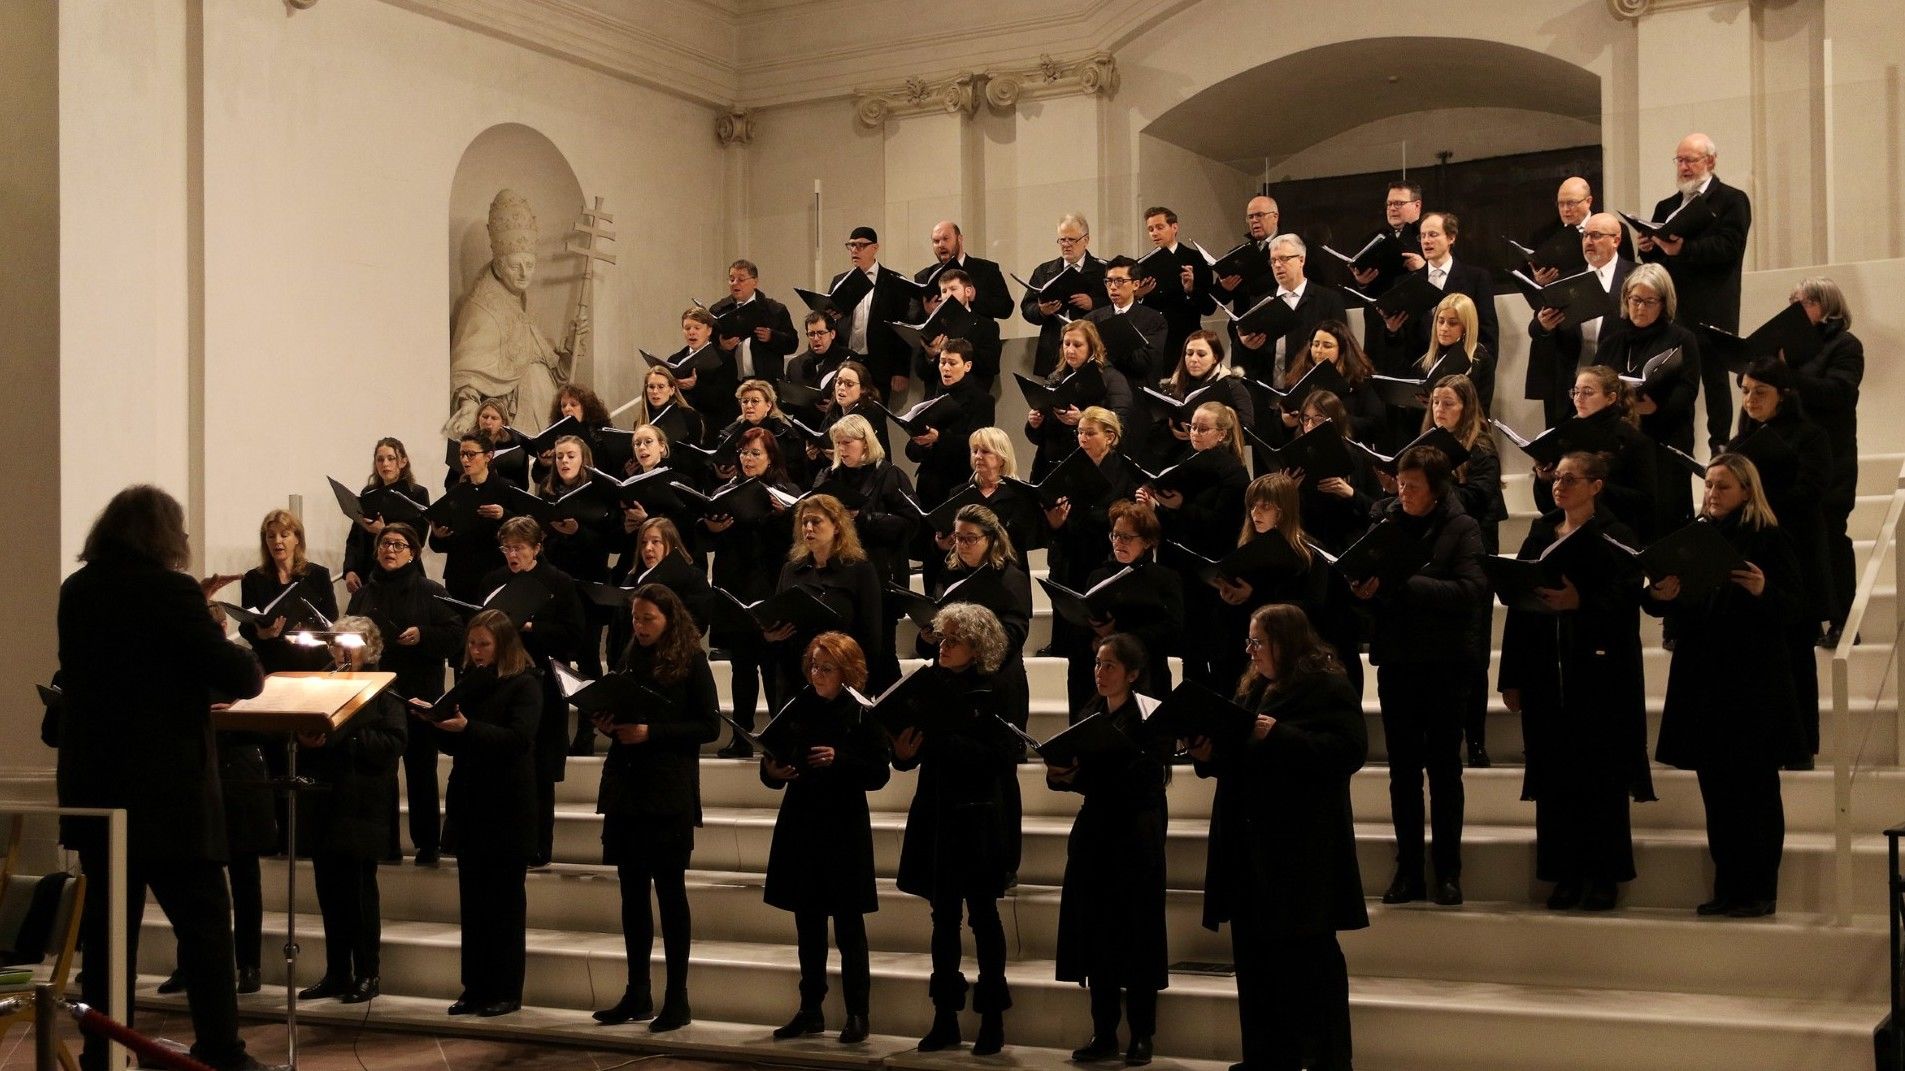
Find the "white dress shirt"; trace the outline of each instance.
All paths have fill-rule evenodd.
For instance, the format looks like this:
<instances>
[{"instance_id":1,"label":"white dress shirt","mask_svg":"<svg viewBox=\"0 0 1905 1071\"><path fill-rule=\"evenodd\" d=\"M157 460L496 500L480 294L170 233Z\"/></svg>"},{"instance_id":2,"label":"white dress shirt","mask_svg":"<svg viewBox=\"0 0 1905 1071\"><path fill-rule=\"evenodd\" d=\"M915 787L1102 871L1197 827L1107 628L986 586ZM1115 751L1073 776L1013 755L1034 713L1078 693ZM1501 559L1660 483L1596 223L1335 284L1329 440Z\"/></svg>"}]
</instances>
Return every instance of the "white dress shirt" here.
<instances>
[{"instance_id":1,"label":"white dress shirt","mask_svg":"<svg viewBox=\"0 0 1905 1071\"><path fill-rule=\"evenodd\" d=\"M867 336L874 294L870 289L853 311L848 340L848 347L853 353L867 354ZM876 261L872 266L863 273L877 286L879 265Z\"/></svg>"}]
</instances>

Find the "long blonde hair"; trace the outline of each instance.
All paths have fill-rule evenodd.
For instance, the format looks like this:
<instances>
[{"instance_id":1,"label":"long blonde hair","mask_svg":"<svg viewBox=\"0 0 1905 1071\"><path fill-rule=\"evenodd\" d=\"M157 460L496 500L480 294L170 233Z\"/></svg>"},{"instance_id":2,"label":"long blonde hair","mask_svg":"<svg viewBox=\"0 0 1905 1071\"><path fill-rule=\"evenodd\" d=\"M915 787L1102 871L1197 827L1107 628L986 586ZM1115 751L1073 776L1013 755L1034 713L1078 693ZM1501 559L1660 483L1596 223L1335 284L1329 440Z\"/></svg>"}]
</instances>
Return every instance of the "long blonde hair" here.
<instances>
[{"instance_id":1,"label":"long blonde hair","mask_svg":"<svg viewBox=\"0 0 1905 1071\"><path fill-rule=\"evenodd\" d=\"M1463 338L1461 344L1465 355L1471 362L1475 362L1479 339L1479 317L1474 301L1465 294L1457 292L1449 294L1441 299L1433 309L1430 319L1430 336L1427 352L1415 363L1418 371L1426 373L1433 367L1437 359L1439 347L1434 338L1434 320L1445 310L1453 310L1463 325Z\"/></svg>"},{"instance_id":2,"label":"long blonde hair","mask_svg":"<svg viewBox=\"0 0 1905 1071\"><path fill-rule=\"evenodd\" d=\"M1224 433L1226 446L1231 454L1241 463L1245 460L1244 442L1239 421L1235 412L1229 406L1219 402L1204 402L1197 407L1194 414L1208 414L1218 421L1220 430Z\"/></svg>"}]
</instances>

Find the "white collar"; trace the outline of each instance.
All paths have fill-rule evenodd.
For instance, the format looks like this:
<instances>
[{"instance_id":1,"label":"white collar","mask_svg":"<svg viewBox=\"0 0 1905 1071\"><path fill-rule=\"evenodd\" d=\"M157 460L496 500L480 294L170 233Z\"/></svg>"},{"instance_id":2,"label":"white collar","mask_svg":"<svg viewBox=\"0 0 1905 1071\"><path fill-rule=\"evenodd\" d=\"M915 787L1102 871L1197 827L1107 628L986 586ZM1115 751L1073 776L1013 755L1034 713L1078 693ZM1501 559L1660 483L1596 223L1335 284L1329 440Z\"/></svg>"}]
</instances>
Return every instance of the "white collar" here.
<instances>
[{"instance_id":1,"label":"white collar","mask_svg":"<svg viewBox=\"0 0 1905 1071\"><path fill-rule=\"evenodd\" d=\"M1440 270L1446 275L1453 265L1453 258L1452 253L1445 256L1444 260L1439 263L1426 263L1426 268Z\"/></svg>"},{"instance_id":2,"label":"white collar","mask_svg":"<svg viewBox=\"0 0 1905 1071\"><path fill-rule=\"evenodd\" d=\"M1290 290L1279 287L1278 296L1280 298L1286 294L1293 295L1300 301L1307 287L1308 282L1307 277L1301 281L1296 289Z\"/></svg>"}]
</instances>

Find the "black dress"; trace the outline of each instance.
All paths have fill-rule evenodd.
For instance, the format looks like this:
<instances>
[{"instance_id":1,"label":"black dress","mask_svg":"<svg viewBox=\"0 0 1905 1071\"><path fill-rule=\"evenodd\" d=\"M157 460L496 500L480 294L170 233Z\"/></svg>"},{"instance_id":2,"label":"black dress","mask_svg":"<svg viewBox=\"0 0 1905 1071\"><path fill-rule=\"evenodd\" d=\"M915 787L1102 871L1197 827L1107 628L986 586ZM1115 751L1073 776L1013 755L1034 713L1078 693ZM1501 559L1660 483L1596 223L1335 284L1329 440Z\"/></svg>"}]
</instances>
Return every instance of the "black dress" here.
<instances>
[{"instance_id":1,"label":"black dress","mask_svg":"<svg viewBox=\"0 0 1905 1071\"><path fill-rule=\"evenodd\" d=\"M1730 581L1703 599L1643 600L1645 611L1665 618L1676 634L1655 758L1664 764L1697 772L1707 816L1709 850L1714 862L1714 900L1727 904L1776 901L1784 825L1778 770L1807 760L1805 734L1795 715L1787 636L1803 611L1802 576L1789 539L1780 527L1753 528L1740 522L1738 511L1715 523L1744 558L1764 571L1766 587L1758 598Z\"/></svg>"},{"instance_id":2,"label":"black dress","mask_svg":"<svg viewBox=\"0 0 1905 1071\"><path fill-rule=\"evenodd\" d=\"M1174 571L1157 563L1154 556L1148 554L1128 566L1136 573L1136 587L1130 611L1121 616L1113 609L1114 631L1131 634L1143 644L1147 658L1145 670L1137 686L1147 694L1168 694L1174 685L1168 658L1176 653L1185 627L1185 601L1181 581ZM1093 586L1128 567L1108 556L1087 578L1087 587ZM1081 672L1089 679L1092 657L1088 649L1073 655L1070 670L1074 677Z\"/></svg>"},{"instance_id":3,"label":"black dress","mask_svg":"<svg viewBox=\"0 0 1905 1071\"><path fill-rule=\"evenodd\" d=\"M462 958L462 1000L472 1005L521 1001L526 957L526 868L536 850L534 742L541 713L540 674L534 668L500 679L492 667L469 669L460 682L459 710L470 722L460 733L421 727L453 761L445 803L452 827L465 831L457 852Z\"/></svg>"},{"instance_id":4,"label":"black dress","mask_svg":"<svg viewBox=\"0 0 1905 1071\"><path fill-rule=\"evenodd\" d=\"M1649 395L1657 411L1639 417L1640 431L1655 443L1691 453L1694 442L1694 408L1701 382L1701 351L1697 340L1690 330L1663 317L1646 327L1637 329L1627 319L1602 321L1608 325L1596 347L1596 360L1625 376L1639 378L1648 360L1671 349L1680 349L1683 357L1678 371L1661 379ZM1685 470L1656 454L1654 531L1661 536L1693 520L1693 497Z\"/></svg>"},{"instance_id":5,"label":"black dress","mask_svg":"<svg viewBox=\"0 0 1905 1071\"><path fill-rule=\"evenodd\" d=\"M564 780L571 736L569 729L569 706L548 663L558 662L568 666L578 659L585 635L584 607L574 579L540 557L530 569L518 575L504 568L485 576L479 586L488 591L501 586L517 575L532 578L551 593L552 598L523 625L520 637L535 666L541 671L542 701L534 748L537 783L538 847L533 860L539 865L550 860L553 844L555 785Z\"/></svg>"},{"instance_id":6,"label":"black dress","mask_svg":"<svg viewBox=\"0 0 1905 1071\"><path fill-rule=\"evenodd\" d=\"M1597 514L1566 538L1590 543L1567 578L1580 594L1581 605L1574 610L1546 614L1511 608L1504 629L1498 679L1500 690L1519 689L1526 762L1522 798L1536 802L1536 877L1549 882L1606 883L1629 881L1635 877L1628 803L1655 799L1648 760L1645 697L1638 615L1643 582L1634 559L1604 544L1603 535L1631 545L1633 533L1609 515ZM1557 511L1539 518L1516 556L1533 560L1554 544L1564 515Z\"/></svg>"},{"instance_id":7,"label":"black dress","mask_svg":"<svg viewBox=\"0 0 1905 1071\"><path fill-rule=\"evenodd\" d=\"M780 571L786 563L793 539L792 510L772 511L755 521L737 519L723 531L705 533L712 552L712 584L746 603L758 602L775 594ZM711 625L710 645L728 652L732 682L733 716L743 725L751 728L763 686L766 690L769 714L779 708L781 698L778 662L757 626L731 627L725 624ZM775 489L795 493L792 487L781 483Z\"/></svg>"},{"instance_id":8,"label":"black dress","mask_svg":"<svg viewBox=\"0 0 1905 1071\"><path fill-rule=\"evenodd\" d=\"M452 596L462 601L480 604L487 590L480 587L480 580L492 571L503 567L505 563L497 538L503 518L491 519L475 516L472 523L461 529L444 529L448 534L440 534L433 525L428 535L429 547L445 555L441 582ZM483 504L503 505L502 490L506 481L493 470L478 487L478 501Z\"/></svg>"},{"instance_id":9,"label":"black dress","mask_svg":"<svg viewBox=\"0 0 1905 1071\"><path fill-rule=\"evenodd\" d=\"M370 573L377 567L374 543L377 537L360 525L352 523L347 534L344 557L341 574L357 574L361 581L367 581ZM366 492L382 486L392 486L420 507L427 506L431 499L428 489L414 482L394 485L379 485L374 480L362 489Z\"/></svg>"},{"instance_id":10,"label":"black dress","mask_svg":"<svg viewBox=\"0 0 1905 1071\"><path fill-rule=\"evenodd\" d=\"M882 664L891 652L883 646L885 629L881 618L883 602L877 567L869 560L846 562L834 557L822 568L810 557L797 561L786 561L781 567L775 592L802 586L841 615L839 628L857 641L866 657L869 667ZM781 695L794 695L805 676L799 664L808 644L820 631L803 628L779 644Z\"/></svg>"},{"instance_id":11,"label":"black dress","mask_svg":"<svg viewBox=\"0 0 1905 1071\"><path fill-rule=\"evenodd\" d=\"M1822 499L1824 508L1823 526L1827 548L1831 584L1830 619L1835 627L1842 625L1855 594L1853 545L1845 529L1855 502L1858 469L1857 408L1865 366L1862 342L1840 320L1817 325L1824 345L1809 361L1791 363L1795 384L1808 416L1825 430L1831 450L1832 472Z\"/></svg>"},{"instance_id":12,"label":"black dress","mask_svg":"<svg viewBox=\"0 0 1905 1071\"><path fill-rule=\"evenodd\" d=\"M338 982L375 979L380 975L381 917L377 867L394 833L388 801L397 796L396 770L408 737L403 701L386 691L364 706L342 730L328 735L321 747L302 749L299 768L325 788L302 798L301 818L308 822L307 831L301 830L300 845L308 848L314 863L314 880L325 933L326 979Z\"/></svg>"},{"instance_id":13,"label":"black dress","mask_svg":"<svg viewBox=\"0 0 1905 1071\"><path fill-rule=\"evenodd\" d=\"M1347 969L1335 934L1368 926L1357 855L1349 781L1367 759L1367 730L1358 697L1339 673L1296 675L1276 691L1259 684L1239 703L1276 720L1267 736L1214 741L1211 761L1195 765L1199 777L1217 777L1207 849L1203 925L1213 931L1228 922L1237 972L1238 1010L1246 1065L1294 1068L1306 1054L1308 1068L1348 1071L1351 1053Z\"/></svg>"},{"instance_id":14,"label":"black dress","mask_svg":"<svg viewBox=\"0 0 1905 1071\"><path fill-rule=\"evenodd\" d=\"M1165 538L1210 559L1219 559L1232 548L1245 519L1244 493L1250 479L1243 462L1222 445L1192 456L1201 464L1212 465L1207 482L1193 492L1186 493L1180 508L1159 510ZM1215 667L1224 661L1221 654L1226 645L1240 645L1239 635L1223 633L1224 605L1216 590L1189 569L1178 573L1184 601L1183 615L1185 634L1179 650L1183 657L1186 679L1222 689L1231 682L1220 682Z\"/></svg>"}]
</instances>

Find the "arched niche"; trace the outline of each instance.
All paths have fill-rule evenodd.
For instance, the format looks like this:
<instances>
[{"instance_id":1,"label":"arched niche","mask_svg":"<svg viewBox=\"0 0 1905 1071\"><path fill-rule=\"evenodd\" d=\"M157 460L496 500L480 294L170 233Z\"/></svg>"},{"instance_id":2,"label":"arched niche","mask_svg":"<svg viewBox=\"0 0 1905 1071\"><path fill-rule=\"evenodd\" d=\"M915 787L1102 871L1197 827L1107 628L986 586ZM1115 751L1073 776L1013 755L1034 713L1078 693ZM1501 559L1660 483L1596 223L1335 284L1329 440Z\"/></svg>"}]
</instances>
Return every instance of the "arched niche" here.
<instances>
[{"instance_id":1,"label":"arched niche","mask_svg":"<svg viewBox=\"0 0 1905 1071\"><path fill-rule=\"evenodd\" d=\"M1532 144L1560 147L1598 136L1602 103L1600 78L1595 72L1541 51L1504 43L1468 38L1381 37L1331 43L1288 54L1205 87L1159 115L1142 132L1202 157L1252 174L1301 157L1307 150L1327 144L1348 149L1373 140L1388 140L1406 131L1410 116L1470 110L1484 116L1501 149L1490 153L1488 140L1472 141L1482 155L1523 151ZM1438 143L1426 140L1411 167L1431 164ZM1419 125L1431 128L1447 125L1430 120ZM1344 171L1365 170L1351 163Z\"/></svg>"},{"instance_id":2,"label":"arched niche","mask_svg":"<svg viewBox=\"0 0 1905 1071\"><path fill-rule=\"evenodd\" d=\"M568 240L584 206L582 186L561 150L539 131L518 123L502 123L484 130L465 149L452 180L448 208L448 313L453 319L458 303L492 260L487 227L489 205L499 190L512 189L528 198L538 223L537 270L527 296L527 310L549 341L560 344L574 315L581 290L583 258L567 251ZM573 378L585 383L593 380L593 368L579 361Z\"/></svg>"}]
</instances>

